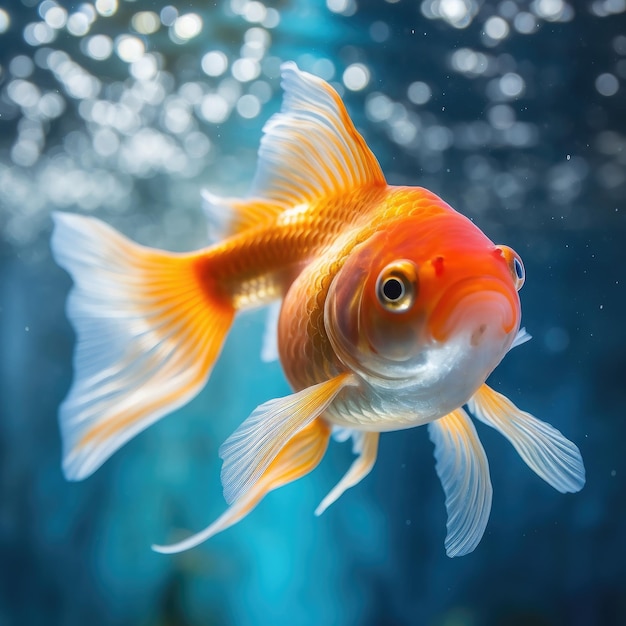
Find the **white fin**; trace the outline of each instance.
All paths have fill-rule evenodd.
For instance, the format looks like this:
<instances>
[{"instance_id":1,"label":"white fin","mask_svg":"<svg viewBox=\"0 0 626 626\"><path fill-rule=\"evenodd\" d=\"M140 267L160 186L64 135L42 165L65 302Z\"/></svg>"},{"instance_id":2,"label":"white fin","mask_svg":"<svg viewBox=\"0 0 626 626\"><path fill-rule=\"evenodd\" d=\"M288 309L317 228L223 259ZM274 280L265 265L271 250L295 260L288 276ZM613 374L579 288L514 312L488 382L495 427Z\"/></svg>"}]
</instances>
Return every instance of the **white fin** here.
<instances>
[{"instance_id":1,"label":"white fin","mask_svg":"<svg viewBox=\"0 0 626 626\"><path fill-rule=\"evenodd\" d=\"M266 363L273 362L279 360L278 337L278 324L282 303L280 300L269 305L267 309L266 323L263 336L261 354L261 360Z\"/></svg>"},{"instance_id":2,"label":"white fin","mask_svg":"<svg viewBox=\"0 0 626 626\"><path fill-rule=\"evenodd\" d=\"M585 485L585 470L580 452L576 445L567 439L554 427L517 408L509 399L483 384L468 403L469 410L479 419L497 430L509 440L529 467L549 484L562 493L579 491Z\"/></svg>"},{"instance_id":3,"label":"white fin","mask_svg":"<svg viewBox=\"0 0 626 626\"><path fill-rule=\"evenodd\" d=\"M202 531L178 543L166 546L151 546L155 551L168 554L180 552L194 547L218 533L232 526L248 514L268 492L304 476L317 466L326 451L331 428L321 419L316 419L290 439L257 482L241 498L236 501L214 522Z\"/></svg>"},{"instance_id":4,"label":"white fin","mask_svg":"<svg viewBox=\"0 0 626 626\"><path fill-rule=\"evenodd\" d=\"M282 213L283 207L259 198L247 198L221 197L205 189L202 191L203 207L208 224L208 232L211 243L217 243L226 238L262 224Z\"/></svg>"},{"instance_id":5,"label":"white fin","mask_svg":"<svg viewBox=\"0 0 626 626\"><path fill-rule=\"evenodd\" d=\"M357 384L355 376L349 373L343 373L330 380L310 387L288 396L271 400L259 406L220 447L219 454L224 461L221 476L225 500L230 504L245 494L264 472L289 439L323 413L344 386Z\"/></svg>"},{"instance_id":6,"label":"white fin","mask_svg":"<svg viewBox=\"0 0 626 626\"><path fill-rule=\"evenodd\" d=\"M202 205L208 225L208 233L211 244L218 243L227 237L231 231L231 224L233 220L234 209L228 199L220 197L204 188L201 193L202 197Z\"/></svg>"},{"instance_id":7,"label":"white fin","mask_svg":"<svg viewBox=\"0 0 626 626\"><path fill-rule=\"evenodd\" d=\"M429 424L429 435L435 446L436 469L445 493L448 518L445 544L447 556L452 557L468 554L476 548L484 533L490 513L492 500L492 489L487 458L474 426L466 412L460 408Z\"/></svg>"},{"instance_id":8,"label":"white fin","mask_svg":"<svg viewBox=\"0 0 626 626\"><path fill-rule=\"evenodd\" d=\"M76 332L73 384L59 411L64 452L63 469L68 480L80 480L92 473L120 446L161 417L188 402L203 387L218 356L234 315L233 307L214 298L198 275L198 254L182 255L147 248L133 243L99 220L78 215L54 213L55 227L51 242L52 252L58 264L69 272L75 282L68 299L67 312Z\"/></svg>"},{"instance_id":9,"label":"white fin","mask_svg":"<svg viewBox=\"0 0 626 626\"><path fill-rule=\"evenodd\" d=\"M270 118L265 126L259 150L257 169L247 198L221 197L204 189L202 193L204 210L209 224L209 237L215 242L270 220L287 209L302 208L315 198L366 185L386 186L385 178L375 157L353 124L341 99L333 88L323 79L299 70L295 63L289 61L281 66L284 94L281 111Z\"/></svg>"},{"instance_id":10,"label":"white fin","mask_svg":"<svg viewBox=\"0 0 626 626\"><path fill-rule=\"evenodd\" d=\"M386 185L386 180L375 157L353 125L342 101L334 89L322 79L299 70L294 62L286 62L281 67L284 95L281 111L269 119L265 126L259 152L259 161L250 196L268 199L286 209L320 196L364 185Z\"/></svg>"},{"instance_id":11,"label":"white fin","mask_svg":"<svg viewBox=\"0 0 626 626\"><path fill-rule=\"evenodd\" d=\"M334 440L339 443L343 443L347 441L351 436L352 438L353 433L358 432L351 428L340 426L333 425L331 435Z\"/></svg>"},{"instance_id":12,"label":"white fin","mask_svg":"<svg viewBox=\"0 0 626 626\"><path fill-rule=\"evenodd\" d=\"M531 340L532 336L527 332L525 328L518 329L518 331L509 349L510 350L523 344Z\"/></svg>"},{"instance_id":13,"label":"white fin","mask_svg":"<svg viewBox=\"0 0 626 626\"><path fill-rule=\"evenodd\" d=\"M353 449L355 453L359 455L353 462L351 466L347 472L339 482L322 501L315 511L316 516L320 515L332 504L348 489L356 485L369 474L375 463L377 456L379 432L368 432L356 431L353 435Z\"/></svg>"}]
</instances>

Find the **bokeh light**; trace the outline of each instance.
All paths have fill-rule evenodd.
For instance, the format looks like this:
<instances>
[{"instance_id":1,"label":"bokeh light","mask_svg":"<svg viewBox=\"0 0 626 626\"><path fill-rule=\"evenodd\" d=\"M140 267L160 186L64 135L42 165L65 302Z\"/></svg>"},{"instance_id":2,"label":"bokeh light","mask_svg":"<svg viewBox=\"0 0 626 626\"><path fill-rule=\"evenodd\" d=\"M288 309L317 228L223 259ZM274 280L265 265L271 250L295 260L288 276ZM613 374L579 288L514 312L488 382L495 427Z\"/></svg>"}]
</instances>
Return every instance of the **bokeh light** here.
<instances>
[{"instance_id":1,"label":"bokeh light","mask_svg":"<svg viewBox=\"0 0 626 626\"><path fill-rule=\"evenodd\" d=\"M0 8L0 34L4 33L9 29L11 22L9 13L3 8Z\"/></svg>"},{"instance_id":2,"label":"bokeh light","mask_svg":"<svg viewBox=\"0 0 626 626\"><path fill-rule=\"evenodd\" d=\"M343 83L350 91L359 91L365 88L368 84L370 80L370 73L368 67L360 63L355 63L346 68L343 74Z\"/></svg>"},{"instance_id":3,"label":"bokeh light","mask_svg":"<svg viewBox=\"0 0 626 626\"><path fill-rule=\"evenodd\" d=\"M203 26L202 19L197 13L187 13L176 18L170 29L170 38L176 43L184 43L200 34Z\"/></svg>"},{"instance_id":4,"label":"bokeh light","mask_svg":"<svg viewBox=\"0 0 626 626\"><path fill-rule=\"evenodd\" d=\"M152 34L158 31L161 25L161 21L158 14L152 11L141 11L134 14L131 20L131 25L136 32L146 35Z\"/></svg>"}]
</instances>

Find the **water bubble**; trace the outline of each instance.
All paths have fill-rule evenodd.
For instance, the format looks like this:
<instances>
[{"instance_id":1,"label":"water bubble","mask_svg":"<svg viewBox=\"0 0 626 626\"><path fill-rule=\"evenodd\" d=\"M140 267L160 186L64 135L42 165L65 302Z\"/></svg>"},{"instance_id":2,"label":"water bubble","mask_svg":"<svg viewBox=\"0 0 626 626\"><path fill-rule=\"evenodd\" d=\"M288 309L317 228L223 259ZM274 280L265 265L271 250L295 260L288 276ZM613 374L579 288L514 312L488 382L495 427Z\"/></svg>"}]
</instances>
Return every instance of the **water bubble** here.
<instances>
[{"instance_id":1,"label":"water bubble","mask_svg":"<svg viewBox=\"0 0 626 626\"><path fill-rule=\"evenodd\" d=\"M449 148L452 144L453 136L452 132L447 127L436 125L434 125L424 130L423 136L424 134L424 144L430 149L437 152L443 151Z\"/></svg>"},{"instance_id":2,"label":"water bubble","mask_svg":"<svg viewBox=\"0 0 626 626\"><path fill-rule=\"evenodd\" d=\"M101 34L97 34L81 41L81 47L86 55L87 55L95 60L105 60L111 56L113 49L113 41L109 36Z\"/></svg>"},{"instance_id":3,"label":"water bubble","mask_svg":"<svg viewBox=\"0 0 626 626\"><path fill-rule=\"evenodd\" d=\"M375 92L367 97L365 104L365 112L369 120L376 122L381 122L386 120L392 115L393 103L389 98L389 97L381 93Z\"/></svg>"},{"instance_id":4,"label":"water bubble","mask_svg":"<svg viewBox=\"0 0 626 626\"><path fill-rule=\"evenodd\" d=\"M244 118L249 119L253 118L259 115L261 108L261 104L258 98L251 94L245 94L237 102L236 108L238 113Z\"/></svg>"},{"instance_id":5,"label":"water bubble","mask_svg":"<svg viewBox=\"0 0 626 626\"><path fill-rule=\"evenodd\" d=\"M503 104L499 104L490 108L487 113L487 117L493 128L500 130L510 128L515 121L515 112L509 105Z\"/></svg>"},{"instance_id":6,"label":"water bubble","mask_svg":"<svg viewBox=\"0 0 626 626\"><path fill-rule=\"evenodd\" d=\"M0 8L0 34L4 33L9 29L11 21L9 15L5 9Z\"/></svg>"},{"instance_id":7,"label":"water bubble","mask_svg":"<svg viewBox=\"0 0 626 626\"><path fill-rule=\"evenodd\" d=\"M96 0L95 4L95 8L97 12L101 15L105 17L111 16L115 14L118 8L118 0Z\"/></svg>"},{"instance_id":8,"label":"water bubble","mask_svg":"<svg viewBox=\"0 0 626 626\"><path fill-rule=\"evenodd\" d=\"M146 54L135 61L133 61L130 67L130 73L135 79L144 81L153 79L157 75L158 69L158 64L154 55L150 54Z\"/></svg>"},{"instance_id":9,"label":"water bubble","mask_svg":"<svg viewBox=\"0 0 626 626\"><path fill-rule=\"evenodd\" d=\"M508 72L501 77L499 81L499 88L503 95L508 98L517 98L523 94L525 87L525 83L521 76L512 72Z\"/></svg>"},{"instance_id":10,"label":"water bubble","mask_svg":"<svg viewBox=\"0 0 626 626\"><path fill-rule=\"evenodd\" d=\"M315 75L319 76L325 80L329 81L333 79L336 71L334 63L330 59L326 58L322 58L314 61L312 66L312 70Z\"/></svg>"},{"instance_id":11,"label":"water bubble","mask_svg":"<svg viewBox=\"0 0 626 626\"><path fill-rule=\"evenodd\" d=\"M26 43L32 46L38 46L44 44L50 43L56 38L56 31L44 22L39 22L35 23L30 23L25 27L23 36Z\"/></svg>"},{"instance_id":12,"label":"water bubble","mask_svg":"<svg viewBox=\"0 0 626 626\"><path fill-rule=\"evenodd\" d=\"M364 65L359 63L355 63L346 68L343 74L343 82L347 88L353 91L358 91L364 89L370 81L370 74L368 68Z\"/></svg>"},{"instance_id":13,"label":"water bubble","mask_svg":"<svg viewBox=\"0 0 626 626\"><path fill-rule=\"evenodd\" d=\"M504 129L504 137L507 143L516 147L523 147L536 144L538 139L538 131L536 125L528 123L515 121L510 127Z\"/></svg>"},{"instance_id":14,"label":"water bubble","mask_svg":"<svg viewBox=\"0 0 626 626\"><path fill-rule=\"evenodd\" d=\"M208 154L211 149L211 143L208 137L200 132L196 131L188 134L185 138L183 142L184 149L191 158L202 159Z\"/></svg>"},{"instance_id":15,"label":"water bubble","mask_svg":"<svg viewBox=\"0 0 626 626\"><path fill-rule=\"evenodd\" d=\"M178 92L185 102L194 106L200 103L204 94L203 86L197 82L187 82L180 86Z\"/></svg>"},{"instance_id":16,"label":"water bubble","mask_svg":"<svg viewBox=\"0 0 626 626\"><path fill-rule=\"evenodd\" d=\"M534 15L530 13L526 12L520 12L515 16L513 21L513 25L517 32L524 34L530 34L536 32L537 28L537 21Z\"/></svg>"},{"instance_id":17,"label":"water bubble","mask_svg":"<svg viewBox=\"0 0 626 626\"><path fill-rule=\"evenodd\" d=\"M442 19L455 28L463 29L470 25L478 10L478 3L474 0L423 0L421 7L422 14L429 19Z\"/></svg>"},{"instance_id":18,"label":"water bubble","mask_svg":"<svg viewBox=\"0 0 626 626\"><path fill-rule=\"evenodd\" d=\"M382 43L388 40L390 36L391 32L390 28L386 22L382 21L376 21L371 24L369 31L370 36L373 41L377 43Z\"/></svg>"},{"instance_id":19,"label":"water bubble","mask_svg":"<svg viewBox=\"0 0 626 626\"><path fill-rule=\"evenodd\" d=\"M563 0L533 0L531 7L535 14L545 20L550 21L558 21L565 9L565 4Z\"/></svg>"},{"instance_id":20,"label":"water bubble","mask_svg":"<svg viewBox=\"0 0 626 626\"><path fill-rule=\"evenodd\" d=\"M248 82L258 78L260 71L260 65L256 59L246 58L239 58L233 63L231 71L236 80L242 82Z\"/></svg>"},{"instance_id":21,"label":"water bubble","mask_svg":"<svg viewBox=\"0 0 626 626\"><path fill-rule=\"evenodd\" d=\"M222 75L226 70L228 66L228 59L225 53L215 50L208 52L202 57L201 66L205 74L216 77Z\"/></svg>"},{"instance_id":22,"label":"water bubble","mask_svg":"<svg viewBox=\"0 0 626 626\"><path fill-rule=\"evenodd\" d=\"M272 89L269 83L262 80L258 80L251 84L248 90L249 93L254 96L262 103L266 103L270 101L272 97L273 93Z\"/></svg>"},{"instance_id":23,"label":"water bubble","mask_svg":"<svg viewBox=\"0 0 626 626\"><path fill-rule=\"evenodd\" d=\"M609 73L603 73L597 77L595 82L595 86L598 92L602 95L608 97L615 95L619 89L619 83L617 78L613 74Z\"/></svg>"},{"instance_id":24,"label":"water bubble","mask_svg":"<svg viewBox=\"0 0 626 626\"><path fill-rule=\"evenodd\" d=\"M229 105L226 99L220 94L207 94L202 100L200 107L200 113L205 120L209 122L218 124L223 122L228 118L230 111Z\"/></svg>"},{"instance_id":25,"label":"water bubble","mask_svg":"<svg viewBox=\"0 0 626 626\"><path fill-rule=\"evenodd\" d=\"M625 57L626 53L626 35L617 35L613 40L612 45L615 52ZM0 30L1 33L1 27Z\"/></svg>"},{"instance_id":26,"label":"water bubble","mask_svg":"<svg viewBox=\"0 0 626 626\"><path fill-rule=\"evenodd\" d=\"M260 2L256 0L251 0L246 4L242 13L242 17L247 21L251 23L258 23L262 22L266 18L267 12L265 5Z\"/></svg>"},{"instance_id":27,"label":"water bubble","mask_svg":"<svg viewBox=\"0 0 626 626\"><path fill-rule=\"evenodd\" d=\"M36 105L40 97L40 91L34 84L28 81L20 79L17 79L10 82L7 87L7 95L14 103L23 108L27 108Z\"/></svg>"},{"instance_id":28,"label":"water bubble","mask_svg":"<svg viewBox=\"0 0 626 626\"><path fill-rule=\"evenodd\" d=\"M170 32L174 35L172 38L177 43L183 43L199 35L203 26L202 19L197 13L189 13L181 16L176 19Z\"/></svg>"},{"instance_id":29,"label":"water bubble","mask_svg":"<svg viewBox=\"0 0 626 626\"><path fill-rule=\"evenodd\" d=\"M55 92L48 92L43 95L37 104L38 110L42 116L49 119L53 119L59 117L64 111L66 107L65 101L61 95Z\"/></svg>"},{"instance_id":30,"label":"water bubble","mask_svg":"<svg viewBox=\"0 0 626 626\"><path fill-rule=\"evenodd\" d=\"M439 11L442 17L447 21L451 23L460 23L466 19L469 9L471 5L463 0L441 0L439 7Z\"/></svg>"},{"instance_id":31,"label":"water bubble","mask_svg":"<svg viewBox=\"0 0 626 626\"><path fill-rule=\"evenodd\" d=\"M55 29L59 29L63 28L67 24L68 14L66 9L60 6L54 5L49 8L42 17L43 17L47 25Z\"/></svg>"},{"instance_id":32,"label":"water bubble","mask_svg":"<svg viewBox=\"0 0 626 626\"><path fill-rule=\"evenodd\" d=\"M170 132L176 134L182 134L188 130L192 121L192 117L190 112L186 103L177 98L174 98L165 104L163 112L163 126Z\"/></svg>"},{"instance_id":33,"label":"water bubble","mask_svg":"<svg viewBox=\"0 0 626 626\"><path fill-rule=\"evenodd\" d=\"M390 135L392 140L399 145L407 145L413 142L417 135L417 127L410 119L399 119L391 124L390 129Z\"/></svg>"},{"instance_id":34,"label":"water bubble","mask_svg":"<svg viewBox=\"0 0 626 626\"><path fill-rule=\"evenodd\" d=\"M506 20L497 16L493 16L486 21L484 26L485 44L492 45L504 39L508 36L510 28Z\"/></svg>"},{"instance_id":35,"label":"water bubble","mask_svg":"<svg viewBox=\"0 0 626 626\"><path fill-rule=\"evenodd\" d=\"M351 16L355 13L357 8L355 0L326 0L326 5L329 10L334 13L340 14L344 16Z\"/></svg>"},{"instance_id":36,"label":"water bubble","mask_svg":"<svg viewBox=\"0 0 626 626\"><path fill-rule=\"evenodd\" d=\"M10 153L11 160L17 165L24 167L29 167L35 164L40 155L40 152L36 142L26 139L20 139L13 146Z\"/></svg>"},{"instance_id":37,"label":"water bubble","mask_svg":"<svg viewBox=\"0 0 626 626\"><path fill-rule=\"evenodd\" d=\"M432 95L432 90L425 82L417 81L410 84L407 91L408 100L417 105L423 105L431 99Z\"/></svg>"},{"instance_id":38,"label":"water bubble","mask_svg":"<svg viewBox=\"0 0 626 626\"><path fill-rule=\"evenodd\" d=\"M120 59L128 63L131 63L141 58L145 52L145 47L143 41L137 37L130 35L122 35L117 37L115 43L115 50Z\"/></svg>"},{"instance_id":39,"label":"water bubble","mask_svg":"<svg viewBox=\"0 0 626 626\"><path fill-rule=\"evenodd\" d=\"M160 14L160 18L161 22L164 26L171 27L175 23L178 16L178 11L175 6L167 5L161 9Z\"/></svg>"},{"instance_id":40,"label":"water bubble","mask_svg":"<svg viewBox=\"0 0 626 626\"><path fill-rule=\"evenodd\" d=\"M81 10L70 15L67 21L67 30L72 36L81 37L87 34L90 28L90 23L88 15Z\"/></svg>"},{"instance_id":41,"label":"water bubble","mask_svg":"<svg viewBox=\"0 0 626 626\"><path fill-rule=\"evenodd\" d=\"M131 25L138 33L145 34L152 34L159 30L161 25L161 21L158 14L152 11L140 11L131 17Z\"/></svg>"},{"instance_id":42,"label":"water bubble","mask_svg":"<svg viewBox=\"0 0 626 626\"><path fill-rule=\"evenodd\" d=\"M18 55L11 60L9 64L9 71L15 78L28 78L32 73L34 69L34 63L30 58L24 55Z\"/></svg>"},{"instance_id":43,"label":"water bubble","mask_svg":"<svg viewBox=\"0 0 626 626\"><path fill-rule=\"evenodd\" d=\"M111 156L117 152L120 146L120 142L117 134L109 128L101 128L96 131L93 136L93 145L94 149L100 156L107 157Z\"/></svg>"}]
</instances>

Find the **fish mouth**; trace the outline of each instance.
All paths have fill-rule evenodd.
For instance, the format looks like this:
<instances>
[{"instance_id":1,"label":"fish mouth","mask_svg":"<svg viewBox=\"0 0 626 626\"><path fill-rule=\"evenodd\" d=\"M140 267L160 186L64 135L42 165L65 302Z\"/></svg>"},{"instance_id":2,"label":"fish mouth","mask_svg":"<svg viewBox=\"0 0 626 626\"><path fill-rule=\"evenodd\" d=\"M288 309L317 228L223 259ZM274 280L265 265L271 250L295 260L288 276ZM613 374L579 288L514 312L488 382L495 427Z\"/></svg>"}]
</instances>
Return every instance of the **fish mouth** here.
<instances>
[{"instance_id":1,"label":"fish mouth","mask_svg":"<svg viewBox=\"0 0 626 626\"><path fill-rule=\"evenodd\" d=\"M468 334L471 346L477 346L493 335L513 335L519 324L519 299L515 290L498 278L489 276L464 279L452 285L438 301L430 316L429 325L432 338L439 342L443 342L461 333Z\"/></svg>"}]
</instances>

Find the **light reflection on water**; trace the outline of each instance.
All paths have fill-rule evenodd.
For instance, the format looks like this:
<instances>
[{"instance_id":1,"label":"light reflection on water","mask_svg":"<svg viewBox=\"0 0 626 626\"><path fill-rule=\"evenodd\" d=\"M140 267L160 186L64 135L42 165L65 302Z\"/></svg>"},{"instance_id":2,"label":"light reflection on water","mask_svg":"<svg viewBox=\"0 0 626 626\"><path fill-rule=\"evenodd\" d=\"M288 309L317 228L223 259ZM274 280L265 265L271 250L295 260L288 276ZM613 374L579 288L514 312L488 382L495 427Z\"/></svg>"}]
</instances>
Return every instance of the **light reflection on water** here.
<instances>
[{"instance_id":1,"label":"light reflection on water","mask_svg":"<svg viewBox=\"0 0 626 626\"><path fill-rule=\"evenodd\" d=\"M0 144L9 153L0 162L0 218L6 240L17 246L35 239L45 221L39 213L57 207L91 211L125 211L137 181L161 175L173 181L193 181L191 187L241 185L254 166L253 145L262 123L277 106L279 62L294 57L303 68L335 82L340 91L366 92L364 107L373 135L377 128L427 176L439 175L461 160L461 168L472 170L476 155L495 150L542 151L542 121L527 113L543 95L538 89L542 68L532 65L523 55L508 50L506 44L521 38L528 43L550 24L569 24L575 16L574 6L563 0L536 0L518 3L508 0L492 5L476 0L425 0L418 6L422 17L463 31L480 26L474 46L449 47L442 59L457 81L465 80L482 110L461 120L447 115L445 86L426 69L408 76L404 92L390 88L373 54L377 45L394 45L388 17L393 1L370 22L362 47L354 37L341 42L341 29L360 17L356 1L328 0L325 10L339 19L337 35L328 29L327 53L318 45L313 54L287 36L295 21L285 11L286 27L278 9L255 0L235 0L192 10L183 3L156 5L105 0L66 7L52 0L28 1L20 9L0 8L0 35L8 44L0 61L0 124L6 128ZM530 183L526 166L488 166L497 175L471 178L462 195L475 212L485 211L494 199L506 200L508 208L522 207L539 183L559 205L572 202L583 193L589 171L589 151L565 162L566 147L543 181ZM592 182L611 191L626 185L623 128L601 128L594 142L602 159ZM598 67L593 86L600 99L623 98L626 48L622 34L609 41L616 62ZM590 19L603 19L624 11L623 1L605 0L589 4ZM238 175L223 179L224 168L218 165L224 155L233 156L242 166ZM314 24L323 22L323 11L307 8L305 3L295 3ZM241 120L246 121L250 139L244 150L236 130ZM23 206L25 177L30 178L28 210Z\"/></svg>"}]
</instances>

